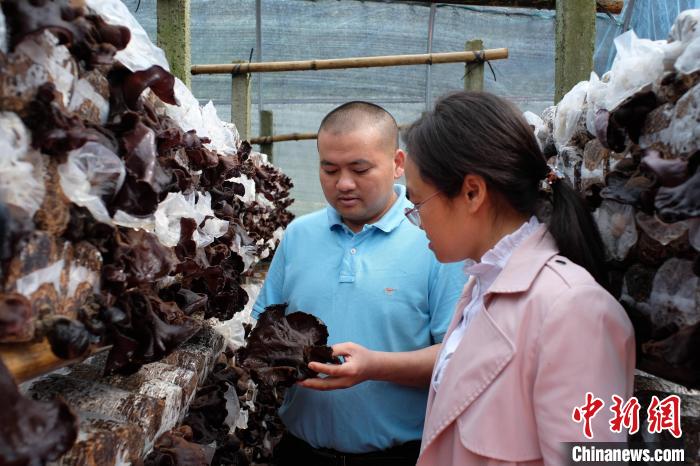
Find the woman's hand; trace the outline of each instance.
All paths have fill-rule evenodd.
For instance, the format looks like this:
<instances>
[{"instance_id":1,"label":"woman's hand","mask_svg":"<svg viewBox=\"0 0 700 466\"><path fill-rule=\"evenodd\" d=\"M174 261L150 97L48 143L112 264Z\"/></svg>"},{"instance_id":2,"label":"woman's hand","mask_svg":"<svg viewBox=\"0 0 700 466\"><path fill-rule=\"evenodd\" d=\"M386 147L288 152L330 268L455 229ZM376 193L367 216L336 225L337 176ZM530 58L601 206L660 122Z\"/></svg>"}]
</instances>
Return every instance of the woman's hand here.
<instances>
[{"instance_id":1,"label":"woman's hand","mask_svg":"<svg viewBox=\"0 0 700 466\"><path fill-rule=\"evenodd\" d=\"M348 388L375 377L380 359L377 352L368 349L360 345L350 342L337 344L332 346L334 356L341 356L345 359L341 365L315 362L309 363L308 367L318 373L328 375L324 378L313 378L298 382L299 386L323 391L330 390Z\"/></svg>"},{"instance_id":2,"label":"woman's hand","mask_svg":"<svg viewBox=\"0 0 700 466\"><path fill-rule=\"evenodd\" d=\"M347 342L332 346L334 356L344 356L345 363L338 365L312 362L307 366L318 373L328 375L324 378L313 378L298 382L299 386L319 390L331 390L351 387L367 380L375 380L386 381L414 387L425 387L429 386L432 370L438 353L440 349L440 343L419 350L403 352L390 352L374 351L352 342Z\"/></svg>"}]
</instances>

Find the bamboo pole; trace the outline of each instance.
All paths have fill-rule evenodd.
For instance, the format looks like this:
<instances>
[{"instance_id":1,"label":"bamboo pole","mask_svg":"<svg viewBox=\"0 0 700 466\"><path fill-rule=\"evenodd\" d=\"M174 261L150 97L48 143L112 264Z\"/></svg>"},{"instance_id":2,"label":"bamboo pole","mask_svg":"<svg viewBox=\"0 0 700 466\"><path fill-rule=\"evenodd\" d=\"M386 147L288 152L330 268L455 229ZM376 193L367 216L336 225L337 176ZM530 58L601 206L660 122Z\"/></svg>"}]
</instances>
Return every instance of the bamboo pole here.
<instances>
[{"instance_id":1,"label":"bamboo pole","mask_svg":"<svg viewBox=\"0 0 700 466\"><path fill-rule=\"evenodd\" d=\"M96 349L91 351L82 358L71 360L66 360L59 358L53 354L48 341L45 339L39 342L32 343L0 344L0 357L15 379L18 384L68 365L79 362L91 355L109 348L107 347Z\"/></svg>"},{"instance_id":2,"label":"bamboo pole","mask_svg":"<svg viewBox=\"0 0 700 466\"><path fill-rule=\"evenodd\" d=\"M264 145L265 144L271 144L275 142L290 141L309 140L313 140L317 139L317 133L296 133L269 136L263 136L255 137L248 140L252 144Z\"/></svg>"},{"instance_id":3,"label":"bamboo pole","mask_svg":"<svg viewBox=\"0 0 700 466\"><path fill-rule=\"evenodd\" d=\"M295 132L295 133L275 135L273 136L267 136L263 135L249 139L250 144L259 144L257 145L270 144L276 142L292 141L307 140L313 140L317 139L317 133L299 133ZM399 130L403 130L405 128L409 126L409 124L403 124L398 126Z\"/></svg>"},{"instance_id":4,"label":"bamboo pole","mask_svg":"<svg viewBox=\"0 0 700 466\"><path fill-rule=\"evenodd\" d=\"M263 72L297 71L331 69L363 68L448 63L477 61L479 55L485 60L491 60L504 59L508 57L508 48L503 48L478 51L469 51L423 54L364 57L358 57L335 59L291 61L251 63L195 65L191 68L192 75L205 74L237 74Z\"/></svg>"}]
</instances>

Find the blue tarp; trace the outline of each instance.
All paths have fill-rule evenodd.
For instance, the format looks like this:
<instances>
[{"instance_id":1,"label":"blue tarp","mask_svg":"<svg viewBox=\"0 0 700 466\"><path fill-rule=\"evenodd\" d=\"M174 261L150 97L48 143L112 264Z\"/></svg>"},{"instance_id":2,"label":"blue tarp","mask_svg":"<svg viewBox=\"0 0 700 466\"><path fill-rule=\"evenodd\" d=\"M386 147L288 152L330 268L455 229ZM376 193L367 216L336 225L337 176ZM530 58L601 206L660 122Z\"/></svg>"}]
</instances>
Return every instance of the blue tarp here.
<instances>
[{"instance_id":1,"label":"blue tarp","mask_svg":"<svg viewBox=\"0 0 700 466\"><path fill-rule=\"evenodd\" d=\"M612 42L616 36L622 33L623 19L631 5L630 26L639 37L655 40L663 40L667 39L669 31L678 14L683 10L700 8L700 0L636 0L632 2L625 0L623 11L616 19L617 25L607 24L601 29L598 22L599 29L597 33L597 44L594 58L596 71L600 74L610 69L615 55L615 50Z\"/></svg>"}]
</instances>

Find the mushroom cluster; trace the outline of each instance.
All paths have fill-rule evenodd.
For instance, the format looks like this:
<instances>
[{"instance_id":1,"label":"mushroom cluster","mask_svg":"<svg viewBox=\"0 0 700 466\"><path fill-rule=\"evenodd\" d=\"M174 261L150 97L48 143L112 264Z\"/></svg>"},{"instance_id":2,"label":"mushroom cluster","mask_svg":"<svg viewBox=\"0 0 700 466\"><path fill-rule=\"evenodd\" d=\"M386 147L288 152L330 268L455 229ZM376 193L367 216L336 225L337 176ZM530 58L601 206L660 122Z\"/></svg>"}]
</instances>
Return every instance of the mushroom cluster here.
<instances>
[{"instance_id":1,"label":"mushroom cluster","mask_svg":"<svg viewBox=\"0 0 700 466\"><path fill-rule=\"evenodd\" d=\"M181 426L163 435L156 443L154 451L146 458L146 466L177 465L219 466L232 464L241 466L269 464L272 460L273 450L286 430L278 415L287 388L297 381L316 376L308 367L308 362L340 363L327 344L328 331L324 323L312 315L298 311L285 315L287 304L269 306L260 316L256 325L246 336L246 345L233 352L224 353L197 393L188 413ZM214 451L207 455L201 453L213 447ZM190 463L195 454L199 460Z\"/></svg>"},{"instance_id":2,"label":"mushroom cluster","mask_svg":"<svg viewBox=\"0 0 700 466\"><path fill-rule=\"evenodd\" d=\"M104 373L132 374L144 364L161 359L200 330L203 318L229 319L249 301L241 285L243 273L275 249L285 226L294 218L289 211L291 181L239 138L234 126L220 121L211 103L202 108L183 83L171 74L163 57L120 0L6 0L0 3L0 328L0 343L24 343L47 338L55 355L71 359L85 355L91 347L111 345ZM10 396L11 378L2 382L2 396ZM61 415L56 421L74 422L70 415Z\"/></svg>"},{"instance_id":3,"label":"mushroom cluster","mask_svg":"<svg viewBox=\"0 0 700 466\"><path fill-rule=\"evenodd\" d=\"M700 385L700 232L700 10L686 10L677 17L667 41L639 39L630 31L616 38L617 55L611 70L600 78L593 72L590 80L579 83L556 106L546 109L541 117L526 111L526 115L544 152L586 199L597 223L604 242L613 290L628 312L636 331L638 368L692 388Z\"/></svg>"}]
</instances>

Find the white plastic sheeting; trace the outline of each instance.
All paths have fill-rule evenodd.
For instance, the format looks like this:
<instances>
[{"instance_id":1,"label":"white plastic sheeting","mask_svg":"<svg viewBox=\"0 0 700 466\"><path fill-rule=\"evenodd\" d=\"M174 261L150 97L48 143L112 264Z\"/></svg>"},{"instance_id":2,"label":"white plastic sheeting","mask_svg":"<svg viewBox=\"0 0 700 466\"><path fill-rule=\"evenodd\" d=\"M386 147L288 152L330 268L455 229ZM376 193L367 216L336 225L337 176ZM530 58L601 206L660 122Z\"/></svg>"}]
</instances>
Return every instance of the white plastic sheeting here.
<instances>
[{"instance_id":1,"label":"white plastic sheeting","mask_svg":"<svg viewBox=\"0 0 700 466\"><path fill-rule=\"evenodd\" d=\"M93 142L88 142L80 148L69 153L67 161L58 167L59 177L62 190L71 202L88 209L95 219L103 223L112 223L111 218L103 201L103 197L112 197L118 192L124 181L126 173L124 164L120 157L103 145Z\"/></svg>"},{"instance_id":2,"label":"white plastic sheeting","mask_svg":"<svg viewBox=\"0 0 700 466\"><path fill-rule=\"evenodd\" d=\"M553 136L557 149L564 147L571 139L574 134L582 113L583 106L588 90L588 81L582 81L577 84L565 95L557 106L553 124Z\"/></svg>"},{"instance_id":3,"label":"white plastic sheeting","mask_svg":"<svg viewBox=\"0 0 700 466\"><path fill-rule=\"evenodd\" d=\"M179 243L181 230L180 219L185 218L193 218L198 226L202 225L193 233L193 238L198 248L212 243L214 239L224 235L228 229L228 222L215 217L211 207L211 197L209 193L192 192L186 195L179 193L168 193L167 197L159 204L155 214L155 234L163 245L174 247Z\"/></svg>"},{"instance_id":4,"label":"white plastic sheeting","mask_svg":"<svg viewBox=\"0 0 700 466\"><path fill-rule=\"evenodd\" d=\"M615 38L614 43L617 51L617 55L611 68L609 82L603 108L612 109L626 98L632 95L645 86L655 81L663 74L664 68L665 50L668 46L667 40L659 41L654 41L638 38L634 31L629 31Z\"/></svg>"},{"instance_id":5,"label":"white plastic sheeting","mask_svg":"<svg viewBox=\"0 0 700 466\"><path fill-rule=\"evenodd\" d=\"M125 49L117 52L115 58L132 71L136 71L146 69L154 65L158 65L169 71L169 67L164 52L150 41L147 33L123 2L119 0L86 0L86 5L99 14L110 24L128 26L131 32L131 40Z\"/></svg>"},{"instance_id":6,"label":"white plastic sheeting","mask_svg":"<svg viewBox=\"0 0 700 466\"><path fill-rule=\"evenodd\" d=\"M15 50L30 58L33 64L26 76L25 84L37 88L37 83L52 82L60 94L64 105L68 106L71 96L77 71L77 66L67 47L63 45L58 45L59 41L52 33L45 31L43 33L35 36L30 40L24 40Z\"/></svg>"},{"instance_id":7,"label":"white plastic sheeting","mask_svg":"<svg viewBox=\"0 0 700 466\"><path fill-rule=\"evenodd\" d=\"M5 19L3 12L0 9L0 52L7 53L7 31Z\"/></svg>"}]
</instances>

